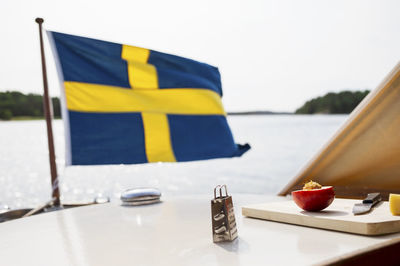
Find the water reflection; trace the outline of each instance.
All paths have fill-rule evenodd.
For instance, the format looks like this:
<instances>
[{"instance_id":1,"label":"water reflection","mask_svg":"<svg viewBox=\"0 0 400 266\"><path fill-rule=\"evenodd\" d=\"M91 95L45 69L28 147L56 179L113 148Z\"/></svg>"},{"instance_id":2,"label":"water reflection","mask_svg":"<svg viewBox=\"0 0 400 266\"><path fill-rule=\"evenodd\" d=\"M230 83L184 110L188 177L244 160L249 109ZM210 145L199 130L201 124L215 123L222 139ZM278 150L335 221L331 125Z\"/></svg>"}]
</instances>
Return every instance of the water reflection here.
<instances>
[{"instance_id":1,"label":"water reflection","mask_svg":"<svg viewBox=\"0 0 400 266\"><path fill-rule=\"evenodd\" d=\"M64 167L64 145L62 120L55 120L54 125L55 145L62 195L66 199L94 198L99 192L116 200L122 190L131 187L158 187L165 195L192 194L208 194L214 184L225 183L229 185L231 193L266 193L275 194L283 187L334 132L347 116L278 116L242 116L228 117L236 142L240 143L249 142L253 148L241 158L208 160L204 161L181 163L158 163L138 165L86 166ZM10 122L0 122L0 200L12 208L21 207L33 207L48 200L51 194L45 121L12 121Z\"/></svg>"}]
</instances>

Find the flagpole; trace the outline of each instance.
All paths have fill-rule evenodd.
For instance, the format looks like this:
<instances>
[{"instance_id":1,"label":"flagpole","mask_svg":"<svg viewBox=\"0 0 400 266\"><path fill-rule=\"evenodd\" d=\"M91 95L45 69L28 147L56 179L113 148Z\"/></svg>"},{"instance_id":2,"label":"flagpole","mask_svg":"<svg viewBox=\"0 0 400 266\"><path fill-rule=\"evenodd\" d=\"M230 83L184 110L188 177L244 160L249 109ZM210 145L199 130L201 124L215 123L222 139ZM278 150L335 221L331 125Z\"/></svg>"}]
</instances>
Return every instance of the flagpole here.
<instances>
[{"instance_id":1,"label":"flagpole","mask_svg":"<svg viewBox=\"0 0 400 266\"><path fill-rule=\"evenodd\" d=\"M49 155L50 167L51 175L52 197L54 200L54 206L60 206L60 196L57 171L55 157L55 153L53 135L51 114L50 107L50 100L48 91L48 87L46 66L44 50L43 42L42 29L42 23L45 21L41 18L36 18L34 22L37 22L39 26L40 45L41 55L42 69L44 92L43 100L44 106L44 111L46 120L48 141Z\"/></svg>"}]
</instances>

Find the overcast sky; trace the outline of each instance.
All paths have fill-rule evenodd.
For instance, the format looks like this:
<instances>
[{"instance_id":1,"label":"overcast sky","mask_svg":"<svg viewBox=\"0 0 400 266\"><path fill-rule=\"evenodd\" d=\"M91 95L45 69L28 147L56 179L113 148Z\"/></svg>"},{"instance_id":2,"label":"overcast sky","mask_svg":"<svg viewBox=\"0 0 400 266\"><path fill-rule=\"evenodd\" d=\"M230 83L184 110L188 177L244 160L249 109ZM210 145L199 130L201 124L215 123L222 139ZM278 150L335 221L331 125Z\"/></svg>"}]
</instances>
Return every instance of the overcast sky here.
<instances>
[{"instance_id":1,"label":"overcast sky","mask_svg":"<svg viewBox=\"0 0 400 266\"><path fill-rule=\"evenodd\" d=\"M36 1L1 0L0 15L0 91L15 90L26 92L42 93L42 86L38 31L38 27L34 20L38 16L45 18L44 25L46 29L143 47L187 57L214 65L219 67L222 77L225 107L228 111L253 110L293 111L309 99L333 91L365 89L373 89L400 59L400 1L341 1L303 1L203 0L199 1L179 0L158 1L154 0L106 1L100 0ZM51 96L58 96L60 89L53 59L46 36L46 46L50 91Z\"/></svg>"}]
</instances>

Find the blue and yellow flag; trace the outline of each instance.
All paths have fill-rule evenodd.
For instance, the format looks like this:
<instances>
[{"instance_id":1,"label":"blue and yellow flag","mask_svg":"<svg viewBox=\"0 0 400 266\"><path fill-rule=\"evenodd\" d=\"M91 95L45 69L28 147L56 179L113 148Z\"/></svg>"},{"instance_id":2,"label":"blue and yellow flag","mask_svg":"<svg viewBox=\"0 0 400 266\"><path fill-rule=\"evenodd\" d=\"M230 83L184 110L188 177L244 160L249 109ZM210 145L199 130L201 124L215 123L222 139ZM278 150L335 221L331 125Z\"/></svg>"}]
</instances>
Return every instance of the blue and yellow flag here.
<instances>
[{"instance_id":1,"label":"blue and yellow flag","mask_svg":"<svg viewBox=\"0 0 400 266\"><path fill-rule=\"evenodd\" d=\"M215 158L240 156L250 148L249 144L241 145L235 144L227 122L226 115L221 101L222 91L219 70L215 67L189 59L141 48L55 32L48 32L57 61L58 69L64 86L63 117L65 124L67 154L66 165L129 164L153 162L169 162L199 160Z\"/></svg>"}]
</instances>

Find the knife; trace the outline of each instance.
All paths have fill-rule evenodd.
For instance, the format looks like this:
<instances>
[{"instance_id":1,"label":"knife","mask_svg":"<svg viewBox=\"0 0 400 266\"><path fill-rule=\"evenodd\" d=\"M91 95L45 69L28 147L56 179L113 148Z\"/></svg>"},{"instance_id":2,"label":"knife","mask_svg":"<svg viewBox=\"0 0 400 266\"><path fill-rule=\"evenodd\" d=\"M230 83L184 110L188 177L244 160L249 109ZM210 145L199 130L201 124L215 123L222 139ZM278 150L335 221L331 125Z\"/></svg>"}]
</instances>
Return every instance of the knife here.
<instances>
[{"instance_id":1,"label":"knife","mask_svg":"<svg viewBox=\"0 0 400 266\"><path fill-rule=\"evenodd\" d=\"M381 201L381 197L380 193L369 193L365 199L360 203L355 204L352 211L354 215L364 214L369 212L374 205Z\"/></svg>"}]
</instances>

